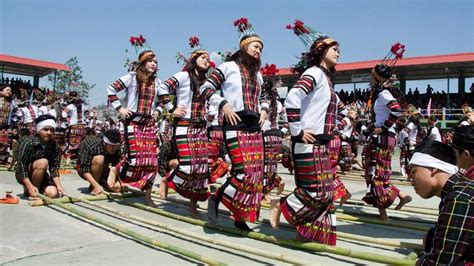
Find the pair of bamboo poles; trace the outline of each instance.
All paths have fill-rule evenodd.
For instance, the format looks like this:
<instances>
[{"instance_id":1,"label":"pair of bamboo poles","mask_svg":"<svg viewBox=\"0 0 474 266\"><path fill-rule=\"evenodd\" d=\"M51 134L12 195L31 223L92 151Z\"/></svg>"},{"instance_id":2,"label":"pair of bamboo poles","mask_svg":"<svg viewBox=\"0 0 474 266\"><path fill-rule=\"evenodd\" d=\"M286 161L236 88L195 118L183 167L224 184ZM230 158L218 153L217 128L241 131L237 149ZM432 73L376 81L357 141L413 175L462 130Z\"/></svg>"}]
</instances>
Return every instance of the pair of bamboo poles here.
<instances>
[{"instance_id":1,"label":"pair of bamboo poles","mask_svg":"<svg viewBox=\"0 0 474 266\"><path fill-rule=\"evenodd\" d=\"M138 203L133 203L125 200L124 197L113 196L108 193L99 198L106 199L106 198L119 199L129 205L174 219L209 228L216 230L244 236L263 241L310 251L325 252L340 255L376 262L392 264L414 264L413 254L406 258L398 258L357 251L315 243L303 243L296 241L268 236L264 234L253 232L245 232L232 228L225 228L199 220L194 219L170 213ZM93 203L85 198L79 198L68 196L68 202L82 202L113 213L123 217L176 232L180 234L212 243L242 251L261 256L293 264L307 264L299 259L293 258L280 254L275 254L268 252L239 245L194 234L170 227L166 225L122 212L108 207ZM211 265L222 265L222 263L213 259L201 255L175 246L160 242L125 228L80 211L64 204L65 200L53 200L41 195L40 197L46 202L67 210L86 219L96 222L147 243ZM36 206L40 204L32 204L32 206Z\"/></svg>"}]
</instances>

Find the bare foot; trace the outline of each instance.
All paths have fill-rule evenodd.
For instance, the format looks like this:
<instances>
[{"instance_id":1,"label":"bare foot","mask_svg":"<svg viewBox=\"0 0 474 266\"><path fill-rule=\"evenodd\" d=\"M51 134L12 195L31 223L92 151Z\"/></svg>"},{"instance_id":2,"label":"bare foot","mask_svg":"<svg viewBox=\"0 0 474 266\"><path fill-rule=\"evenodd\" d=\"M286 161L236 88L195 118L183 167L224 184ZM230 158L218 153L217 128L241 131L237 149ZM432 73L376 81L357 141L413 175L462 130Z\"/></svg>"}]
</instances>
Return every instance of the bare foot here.
<instances>
[{"instance_id":1,"label":"bare foot","mask_svg":"<svg viewBox=\"0 0 474 266\"><path fill-rule=\"evenodd\" d=\"M270 223L272 227L272 228L277 229L279 228L281 211L280 206L280 200L278 199L272 199L270 205Z\"/></svg>"},{"instance_id":2,"label":"bare foot","mask_svg":"<svg viewBox=\"0 0 474 266\"><path fill-rule=\"evenodd\" d=\"M153 201L151 198L145 198L145 202L147 206L154 208L158 207L157 206Z\"/></svg>"},{"instance_id":3,"label":"bare foot","mask_svg":"<svg viewBox=\"0 0 474 266\"><path fill-rule=\"evenodd\" d=\"M284 191L285 186L285 182L281 181L278 186L276 194L279 195Z\"/></svg>"},{"instance_id":4,"label":"bare foot","mask_svg":"<svg viewBox=\"0 0 474 266\"><path fill-rule=\"evenodd\" d=\"M168 187L167 182L165 178L163 178L160 183L159 190L159 195L160 199L165 200L167 199L168 191Z\"/></svg>"},{"instance_id":5,"label":"bare foot","mask_svg":"<svg viewBox=\"0 0 474 266\"><path fill-rule=\"evenodd\" d=\"M386 210L386 209L379 208L379 214L380 212L379 218L383 221L388 221L388 216Z\"/></svg>"},{"instance_id":6,"label":"bare foot","mask_svg":"<svg viewBox=\"0 0 474 266\"><path fill-rule=\"evenodd\" d=\"M189 206L189 210L192 217L192 218L196 219L200 219L200 217L199 213L197 209L197 202L192 200L191 199Z\"/></svg>"},{"instance_id":7,"label":"bare foot","mask_svg":"<svg viewBox=\"0 0 474 266\"><path fill-rule=\"evenodd\" d=\"M395 210L399 210L406 204L412 201L412 200L411 196L407 195L403 197L400 197L400 201L398 205L395 208Z\"/></svg>"},{"instance_id":8,"label":"bare foot","mask_svg":"<svg viewBox=\"0 0 474 266\"><path fill-rule=\"evenodd\" d=\"M270 204L271 202L271 198L269 194L264 194L263 202L267 204Z\"/></svg>"},{"instance_id":9,"label":"bare foot","mask_svg":"<svg viewBox=\"0 0 474 266\"><path fill-rule=\"evenodd\" d=\"M346 189L346 194L342 197L341 197L340 201L339 206L343 206L344 203L352 197L352 194L348 191Z\"/></svg>"}]
</instances>

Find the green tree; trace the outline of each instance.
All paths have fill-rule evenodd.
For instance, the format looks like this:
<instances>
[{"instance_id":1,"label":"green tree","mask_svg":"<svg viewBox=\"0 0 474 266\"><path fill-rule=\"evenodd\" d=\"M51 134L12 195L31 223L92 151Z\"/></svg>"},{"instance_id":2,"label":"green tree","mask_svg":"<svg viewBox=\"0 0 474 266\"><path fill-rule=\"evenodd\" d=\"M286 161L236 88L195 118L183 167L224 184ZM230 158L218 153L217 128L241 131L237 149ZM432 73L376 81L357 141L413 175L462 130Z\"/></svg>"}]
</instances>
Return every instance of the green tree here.
<instances>
[{"instance_id":1,"label":"green tree","mask_svg":"<svg viewBox=\"0 0 474 266\"><path fill-rule=\"evenodd\" d=\"M95 84L90 84L83 80L82 72L83 72L79 64L77 57L73 57L66 62L66 64L72 71L64 71L62 70L53 72L52 74L48 75L48 80L53 86L53 91L60 93L64 93L72 91L78 92L83 100L87 102L90 90L95 87Z\"/></svg>"}]
</instances>

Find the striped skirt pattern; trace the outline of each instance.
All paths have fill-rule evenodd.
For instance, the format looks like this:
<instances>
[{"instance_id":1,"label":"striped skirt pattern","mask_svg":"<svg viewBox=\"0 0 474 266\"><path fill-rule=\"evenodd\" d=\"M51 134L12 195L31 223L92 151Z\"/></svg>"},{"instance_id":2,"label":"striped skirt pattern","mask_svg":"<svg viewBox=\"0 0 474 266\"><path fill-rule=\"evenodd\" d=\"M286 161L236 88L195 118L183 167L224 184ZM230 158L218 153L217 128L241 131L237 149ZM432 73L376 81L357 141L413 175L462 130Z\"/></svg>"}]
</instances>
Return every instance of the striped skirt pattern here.
<instances>
[{"instance_id":1,"label":"striped skirt pattern","mask_svg":"<svg viewBox=\"0 0 474 266\"><path fill-rule=\"evenodd\" d=\"M291 194L281 199L281 211L286 220L295 227L300 235L304 238L326 244L332 245L336 245L336 225L335 210L333 202L334 186L333 170L331 164L329 150L327 145L318 145L299 143L293 143L293 156L295 168L295 179L296 187Z\"/></svg>"},{"instance_id":2,"label":"striped skirt pattern","mask_svg":"<svg viewBox=\"0 0 474 266\"><path fill-rule=\"evenodd\" d=\"M125 126L125 140L127 149L126 154L126 161L120 163L119 168L121 182L142 190L146 190L152 187L158 168L157 152L156 129L152 120L148 124L132 122Z\"/></svg>"},{"instance_id":3,"label":"striped skirt pattern","mask_svg":"<svg viewBox=\"0 0 474 266\"><path fill-rule=\"evenodd\" d=\"M341 148L341 154L339 162L339 167L340 165L341 170L346 171L351 171L352 169L352 165L354 157L352 154L352 150L351 145L347 144L343 144Z\"/></svg>"},{"instance_id":4,"label":"striped skirt pattern","mask_svg":"<svg viewBox=\"0 0 474 266\"><path fill-rule=\"evenodd\" d=\"M341 145L341 140L339 136L340 135L335 135L333 139L329 141L328 146L330 158L332 172L334 177L334 196L333 200L335 200L339 199L344 196L347 192L346 188L343 182L341 181L340 176L337 172L337 167Z\"/></svg>"},{"instance_id":5,"label":"striped skirt pattern","mask_svg":"<svg viewBox=\"0 0 474 266\"><path fill-rule=\"evenodd\" d=\"M215 183L217 179L223 177L228 171L228 167L227 163L220 158L220 152L223 147L224 143L224 137L222 129L213 129L208 131L208 153L210 172L211 172L210 179L210 183Z\"/></svg>"},{"instance_id":6,"label":"striped skirt pattern","mask_svg":"<svg viewBox=\"0 0 474 266\"><path fill-rule=\"evenodd\" d=\"M9 136L8 129L2 129L4 130L0 130L0 164L2 165L6 165L8 162L10 146Z\"/></svg>"},{"instance_id":7,"label":"striped skirt pattern","mask_svg":"<svg viewBox=\"0 0 474 266\"><path fill-rule=\"evenodd\" d=\"M221 198L221 202L232 212L233 218L237 221L244 221L253 222L257 221L262 196L264 163L263 162L263 141L261 132L254 132L229 130L223 133L232 163L232 174L221 188L217 192L217 198Z\"/></svg>"},{"instance_id":8,"label":"striped skirt pattern","mask_svg":"<svg viewBox=\"0 0 474 266\"><path fill-rule=\"evenodd\" d=\"M197 201L203 201L207 199L209 194L207 189L210 175L209 174L208 154L207 145L208 141L207 132L205 127L182 126L178 125L175 130L175 136L174 134L179 163L178 168L173 170L168 178L168 185L182 196Z\"/></svg>"},{"instance_id":9,"label":"striped skirt pattern","mask_svg":"<svg viewBox=\"0 0 474 266\"><path fill-rule=\"evenodd\" d=\"M395 137L388 135L379 135L379 136L372 138L368 145L366 152L367 162L365 176L368 188L366 196L363 199L366 203L379 208L388 208L394 201L398 197L399 189L391 184L389 181L391 174L391 159L395 143Z\"/></svg>"},{"instance_id":10,"label":"striped skirt pattern","mask_svg":"<svg viewBox=\"0 0 474 266\"><path fill-rule=\"evenodd\" d=\"M281 182L281 178L277 172L280 151L282 146L282 142L281 133L279 130L268 130L263 133L264 147L264 166L263 189L263 193L266 194L278 186Z\"/></svg>"}]
</instances>

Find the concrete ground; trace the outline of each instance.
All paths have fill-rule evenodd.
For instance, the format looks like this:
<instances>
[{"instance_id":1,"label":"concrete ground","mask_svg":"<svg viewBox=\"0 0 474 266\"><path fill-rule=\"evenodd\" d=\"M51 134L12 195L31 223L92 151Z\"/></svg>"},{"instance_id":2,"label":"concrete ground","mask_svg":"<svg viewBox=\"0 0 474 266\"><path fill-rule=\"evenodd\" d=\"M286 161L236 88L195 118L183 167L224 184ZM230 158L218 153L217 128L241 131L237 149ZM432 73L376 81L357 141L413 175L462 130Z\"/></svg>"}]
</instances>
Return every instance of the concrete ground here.
<instances>
[{"instance_id":1,"label":"concrete ground","mask_svg":"<svg viewBox=\"0 0 474 266\"><path fill-rule=\"evenodd\" d=\"M60 265L178 265L201 264L200 262L171 252L142 243L113 230L83 219L56 207L30 207L26 199L22 198L19 205L0 205L0 265L43 265L47 264ZM310 264L318 265L375 264L367 261L332 254L304 251L259 241L245 237L230 235L172 219L131 207L119 202L109 201L97 201L97 203L148 219L164 223L175 228L214 238L296 258ZM70 205L87 213L136 231L151 238L186 249L231 265L285 264L287 263L254 255L181 236L175 233L118 217L80 203ZM388 240L396 240L420 244L425 232L416 230L358 222L337 220L337 231ZM402 258L412 251L411 249L387 246L352 240L338 239L337 246L354 250ZM87 184L73 172L62 176L62 182L68 195L85 196ZM353 195L352 199L360 200L367 190L362 179L354 180L362 173L355 171L347 176L352 179L342 179ZM10 190L21 196L22 188L16 181L12 172L0 171L0 193ZM296 236L295 230L282 228L275 230L263 223L249 224L257 232L292 239ZM440 199L423 200L415 194L411 186L397 185L400 189L413 197L413 201L408 206L418 206L424 209L437 208ZM187 206L179 203L162 201L154 199L159 208L177 214L188 216ZM436 216L388 210L389 215L403 219L414 218L424 219L423 227L436 220ZM361 210L367 213L377 214L377 210L369 206L351 205L347 204L343 210ZM280 172L288 191L293 188L293 177L282 167ZM233 227L232 221L225 215L219 215L219 225ZM269 213L267 209L262 209L260 217L268 219ZM184 199L176 194L170 194L170 199ZM207 220L205 210L200 210L202 219ZM130 200L143 203L142 196ZM208 205L204 202L198 205L204 209ZM394 158L395 171L399 162ZM282 216L281 223L287 223ZM154 183L159 184L159 176Z\"/></svg>"}]
</instances>

